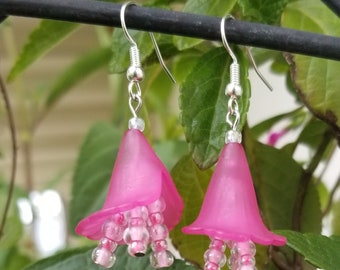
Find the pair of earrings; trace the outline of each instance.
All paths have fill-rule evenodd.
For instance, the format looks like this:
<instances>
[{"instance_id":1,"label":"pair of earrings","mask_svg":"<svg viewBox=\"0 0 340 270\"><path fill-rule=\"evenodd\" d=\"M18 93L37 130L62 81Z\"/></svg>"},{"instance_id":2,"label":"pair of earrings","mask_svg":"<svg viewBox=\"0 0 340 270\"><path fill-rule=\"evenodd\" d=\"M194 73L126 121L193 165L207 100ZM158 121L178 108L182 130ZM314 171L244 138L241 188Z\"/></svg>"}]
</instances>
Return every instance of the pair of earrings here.
<instances>
[{"instance_id":1,"label":"pair of earrings","mask_svg":"<svg viewBox=\"0 0 340 270\"><path fill-rule=\"evenodd\" d=\"M81 220L75 229L77 233L93 240L99 240L98 247L93 250L92 257L94 262L104 267L109 268L113 266L116 258L114 253L118 245L127 244L129 255L137 257L146 255L149 243L152 250L150 257L150 263L153 268L170 267L174 261L174 257L168 249L167 239L169 232L180 220L183 208L183 204L169 173L152 149L143 134L144 122L137 114L142 105L140 82L144 76L140 63L138 47L129 34L125 24L125 10L129 3L122 6L120 16L122 27L127 38L131 44L130 50L131 64L127 72L129 97L129 106L133 116L129 121L129 128L124 135L120 147L112 173L107 197L102 209ZM255 246L253 242L265 245L284 245L286 241L284 237L272 233L265 227L260 216L250 172L241 142L242 138L238 126L240 115L237 101L242 94L239 75L239 66L236 58L228 44L225 33L225 17L221 22L221 35L223 43L233 60L230 68L231 80L226 89L226 93L229 97L226 121L231 128L226 135L225 144L210 183L198 218L190 225L183 228L183 232L189 234L201 234L209 236L211 240L208 250L204 253L205 270L219 270L227 261L225 254L226 245L231 249L231 256L228 261L231 270L255 270ZM154 38L151 33L152 40L161 63L166 72L171 75L164 65Z\"/></svg>"}]
</instances>

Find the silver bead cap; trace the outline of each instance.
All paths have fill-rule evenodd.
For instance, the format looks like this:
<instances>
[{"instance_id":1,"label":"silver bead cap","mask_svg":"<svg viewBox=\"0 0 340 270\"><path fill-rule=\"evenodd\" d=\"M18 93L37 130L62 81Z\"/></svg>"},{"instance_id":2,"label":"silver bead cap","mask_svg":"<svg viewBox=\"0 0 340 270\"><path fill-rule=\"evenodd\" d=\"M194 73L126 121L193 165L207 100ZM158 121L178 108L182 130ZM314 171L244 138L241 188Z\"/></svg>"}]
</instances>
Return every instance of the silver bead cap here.
<instances>
[{"instance_id":1,"label":"silver bead cap","mask_svg":"<svg viewBox=\"0 0 340 270\"><path fill-rule=\"evenodd\" d=\"M239 131L235 130L230 130L226 132L225 142L226 144L229 143L241 143L242 141L242 135Z\"/></svg>"}]
</instances>

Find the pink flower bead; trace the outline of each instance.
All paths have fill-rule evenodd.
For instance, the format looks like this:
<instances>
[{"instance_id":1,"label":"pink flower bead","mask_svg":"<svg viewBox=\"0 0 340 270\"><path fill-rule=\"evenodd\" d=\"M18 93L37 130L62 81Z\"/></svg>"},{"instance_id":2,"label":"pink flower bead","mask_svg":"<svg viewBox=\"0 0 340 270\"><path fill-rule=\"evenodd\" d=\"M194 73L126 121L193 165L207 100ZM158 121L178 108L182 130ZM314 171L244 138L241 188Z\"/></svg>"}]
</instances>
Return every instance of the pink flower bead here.
<instances>
[{"instance_id":1,"label":"pink flower bead","mask_svg":"<svg viewBox=\"0 0 340 270\"><path fill-rule=\"evenodd\" d=\"M93 240L101 240L92 255L93 262L108 268L114 264L115 258L113 251L117 245L127 244L130 255L135 256L143 256L146 252L149 243L151 242L152 252L152 264L157 268L170 266L174 259L172 254L167 249L166 237L169 231L179 222L183 208L183 204L169 173L154 152L141 131L133 127L124 134L119 150L112 173L107 196L102 209L81 220L76 227L76 233Z\"/></svg>"}]
</instances>

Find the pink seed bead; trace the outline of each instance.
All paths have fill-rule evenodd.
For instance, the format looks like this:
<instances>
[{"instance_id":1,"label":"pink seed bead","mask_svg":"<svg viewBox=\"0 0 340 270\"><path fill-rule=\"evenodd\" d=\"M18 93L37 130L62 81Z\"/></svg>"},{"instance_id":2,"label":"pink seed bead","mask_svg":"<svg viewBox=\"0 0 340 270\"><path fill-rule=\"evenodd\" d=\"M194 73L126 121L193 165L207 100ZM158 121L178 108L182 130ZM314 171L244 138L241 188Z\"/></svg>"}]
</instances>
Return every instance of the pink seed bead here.
<instances>
[{"instance_id":1,"label":"pink seed bead","mask_svg":"<svg viewBox=\"0 0 340 270\"><path fill-rule=\"evenodd\" d=\"M125 226L126 224L126 220L123 213L118 213L114 215L113 214L112 220L117 224L121 226Z\"/></svg>"},{"instance_id":2,"label":"pink seed bead","mask_svg":"<svg viewBox=\"0 0 340 270\"><path fill-rule=\"evenodd\" d=\"M103 224L102 232L103 232L104 237L105 237L113 241L114 241L118 242L122 240L123 234L123 228L112 220L109 220Z\"/></svg>"},{"instance_id":3,"label":"pink seed bead","mask_svg":"<svg viewBox=\"0 0 340 270\"><path fill-rule=\"evenodd\" d=\"M163 198L159 198L159 199L152 203L148 205L148 209L150 213L159 213L157 212L161 213L165 210L166 206L166 204Z\"/></svg>"},{"instance_id":4,"label":"pink seed bead","mask_svg":"<svg viewBox=\"0 0 340 270\"><path fill-rule=\"evenodd\" d=\"M167 225L161 224L156 224L149 228L150 232L150 236L152 240L153 241L162 240L167 238L168 236L168 230L166 226Z\"/></svg>"},{"instance_id":5,"label":"pink seed bead","mask_svg":"<svg viewBox=\"0 0 340 270\"><path fill-rule=\"evenodd\" d=\"M146 223L142 218L138 217L136 218L130 218L128 222L128 226L131 227L138 227L145 226L146 224Z\"/></svg>"},{"instance_id":6,"label":"pink seed bead","mask_svg":"<svg viewBox=\"0 0 340 270\"><path fill-rule=\"evenodd\" d=\"M102 238L99 243L98 247L106 249L110 251L111 252L115 251L115 248L116 250L118 244L114 241L109 240L111 239L106 238Z\"/></svg>"},{"instance_id":7,"label":"pink seed bead","mask_svg":"<svg viewBox=\"0 0 340 270\"><path fill-rule=\"evenodd\" d=\"M155 241L151 243L151 247L153 251L158 252L164 250L166 250L168 246L166 240L158 240L160 241Z\"/></svg>"},{"instance_id":8,"label":"pink seed bead","mask_svg":"<svg viewBox=\"0 0 340 270\"><path fill-rule=\"evenodd\" d=\"M149 215L150 225L161 224L165 221L164 220L163 214L159 213L153 213Z\"/></svg>"},{"instance_id":9,"label":"pink seed bead","mask_svg":"<svg viewBox=\"0 0 340 270\"><path fill-rule=\"evenodd\" d=\"M147 207L143 206L139 206L137 207L136 207L127 212L126 213L128 219L133 218L142 218L143 220L147 220L148 216L148 211Z\"/></svg>"},{"instance_id":10,"label":"pink seed bead","mask_svg":"<svg viewBox=\"0 0 340 270\"><path fill-rule=\"evenodd\" d=\"M204 268L204 270L220 270L220 267L216 264L210 262L206 262L208 263L205 263Z\"/></svg>"}]
</instances>

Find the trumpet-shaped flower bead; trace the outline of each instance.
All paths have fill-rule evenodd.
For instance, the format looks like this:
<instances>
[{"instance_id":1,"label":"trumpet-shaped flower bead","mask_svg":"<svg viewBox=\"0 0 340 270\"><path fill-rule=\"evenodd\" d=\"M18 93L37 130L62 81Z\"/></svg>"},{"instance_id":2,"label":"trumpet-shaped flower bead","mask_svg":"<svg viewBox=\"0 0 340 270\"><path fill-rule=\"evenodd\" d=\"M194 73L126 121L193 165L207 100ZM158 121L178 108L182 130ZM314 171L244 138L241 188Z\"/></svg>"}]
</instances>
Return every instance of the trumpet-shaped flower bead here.
<instances>
[{"instance_id":1,"label":"trumpet-shaped flower bead","mask_svg":"<svg viewBox=\"0 0 340 270\"><path fill-rule=\"evenodd\" d=\"M102 209L81 220L75 229L77 233L93 240L107 239L115 243L114 245L127 244L129 253L134 256L140 256L145 254L147 247L150 242L157 261L157 268L168 265L173 259L169 259L172 255L167 250L166 237L169 231L179 222L183 208L183 203L177 191L169 173L153 151L141 131L137 127L130 129L124 134L114 166L106 199ZM100 241L92 256L95 262L105 267L114 263L115 258L112 250L102 246Z\"/></svg>"},{"instance_id":2,"label":"trumpet-shaped flower bead","mask_svg":"<svg viewBox=\"0 0 340 270\"><path fill-rule=\"evenodd\" d=\"M280 246L286 243L285 237L272 233L267 229L262 221L257 204L256 196L250 172L244 150L242 145L238 143L227 143L224 147L211 180L198 217L191 225L183 228L183 233L194 234L202 234L207 235L211 238L221 239L225 241L231 240L237 242L241 242L250 240L259 244L268 245L276 245Z\"/></svg>"},{"instance_id":3,"label":"trumpet-shaped flower bead","mask_svg":"<svg viewBox=\"0 0 340 270\"><path fill-rule=\"evenodd\" d=\"M250 172L244 150L241 144L237 142L229 142L224 147L209 185L198 218L190 225L183 228L183 232L189 234L201 234L209 236L213 240L205 256L206 263L205 270L220 269L220 263L217 263L217 253L211 246L216 245L217 238L219 241L239 243L234 251L238 254L241 251L245 254L240 255L233 255L228 263L233 266L232 270L238 270L255 269L255 264L254 255L250 249L248 253L242 251L247 248L242 246L243 241L249 245L249 241L253 241L259 244L266 245L276 245L280 246L286 243L285 237L275 234L268 230L262 221L257 204L255 191L253 185Z\"/></svg>"}]
</instances>

